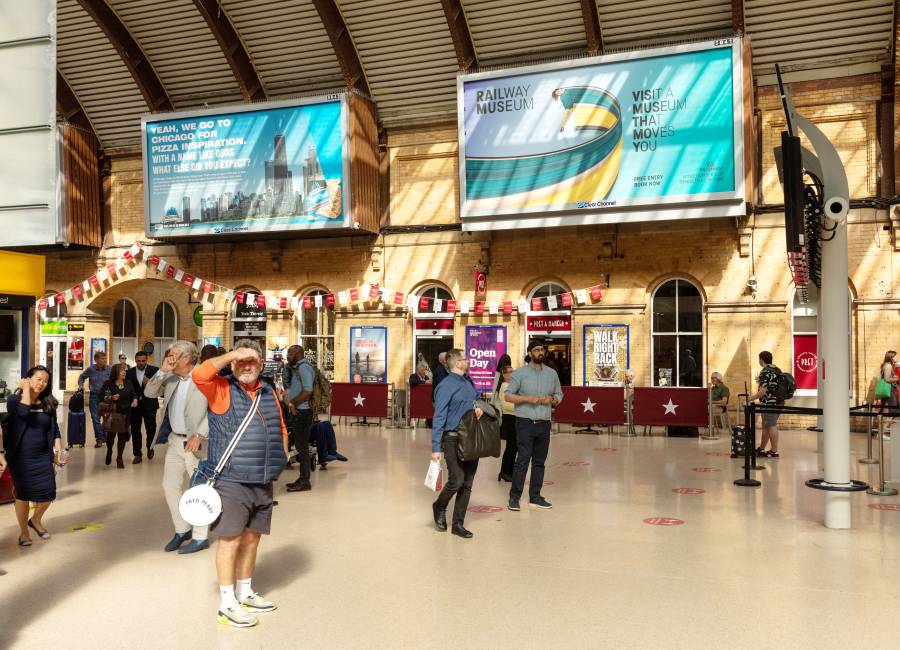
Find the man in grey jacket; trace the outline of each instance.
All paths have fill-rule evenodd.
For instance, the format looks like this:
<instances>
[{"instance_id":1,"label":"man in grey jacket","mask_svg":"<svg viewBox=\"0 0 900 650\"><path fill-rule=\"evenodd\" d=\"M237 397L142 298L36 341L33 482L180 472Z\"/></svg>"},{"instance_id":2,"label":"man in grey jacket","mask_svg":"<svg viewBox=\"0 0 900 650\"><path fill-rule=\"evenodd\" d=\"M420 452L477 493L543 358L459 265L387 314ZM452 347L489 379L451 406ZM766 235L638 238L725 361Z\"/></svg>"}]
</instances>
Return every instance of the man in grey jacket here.
<instances>
[{"instance_id":1,"label":"man in grey jacket","mask_svg":"<svg viewBox=\"0 0 900 650\"><path fill-rule=\"evenodd\" d=\"M198 464L202 441L208 437L207 400L192 381L192 374L199 358L198 350L193 343L186 341L177 341L168 348L159 371L144 387L144 395L149 398L163 397L163 421L153 444L168 442L162 484L175 529L175 535L165 546L166 553L177 550L179 554L188 554L209 548L208 538L208 527L193 527L184 520L179 511L179 502L184 490L184 477L192 475Z\"/></svg>"}]
</instances>

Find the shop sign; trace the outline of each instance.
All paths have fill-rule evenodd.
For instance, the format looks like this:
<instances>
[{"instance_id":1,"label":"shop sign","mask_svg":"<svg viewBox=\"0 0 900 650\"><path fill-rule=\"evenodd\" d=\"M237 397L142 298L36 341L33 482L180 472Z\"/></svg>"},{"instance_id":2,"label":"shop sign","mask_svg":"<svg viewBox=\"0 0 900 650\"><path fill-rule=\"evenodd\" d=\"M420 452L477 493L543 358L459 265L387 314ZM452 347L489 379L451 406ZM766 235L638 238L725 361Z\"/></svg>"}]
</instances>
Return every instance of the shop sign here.
<instances>
[{"instance_id":1,"label":"shop sign","mask_svg":"<svg viewBox=\"0 0 900 650\"><path fill-rule=\"evenodd\" d=\"M387 383L387 328L382 326L358 326L350 328L350 381L356 383Z\"/></svg>"},{"instance_id":2,"label":"shop sign","mask_svg":"<svg viewBox=\"0 0 900 650\"><path fill-rule=\"evenodd\" d=\"M818 367L817 346L817 334L795 334L793 338L794 345L793 369L797 389L813 391L817 389L817 372Z\"/></svg>"},{"instance_id":3,"label":"shop sign","mask_svg":"<svg viewBox=\"0 0 900 650\"><path fill-rule=\"evenodd\" d=\"M475 73L458 77L458 121L461 215L464 230L488 230L496 228L544 227L720 216L744 215L742 39L726 39L607 55L594 58Z\"/></svg>"},{"instance_id":4,"label":"shop sign","mask_svg":"<svg viewBox=\"0 0 900 650\"><path fill-rule=\"evenodd\" d=\"M454 324L454 319L429 319L417 318L415 321L415 329L418 331L440 331L453 330Z\"/></svg>"},{"instance_id":5,"label":"shop sign","mask_svg":"<svg viewBox=\"0 0 900 650\"><path fill-rule=\"evenodd\" d=\"M198 305L193 312L193 320L194 324L198 327L203 327L203 309L202 305Z\"/></svg>"},{"instance_id":6,"label":"shop sign","mask_svg":"<svg viewBox=\"0 0 900 650\"><path fill-rule=\"evenodd\" d=\"M35 305L35 300L33 297L17 295L5 294L0 293L0 309L26 309Z\"/></svg>"},{"instance_id":7,"label":"shop sign","mask_svg":"<svg viewBox=\"0 0 900 650\"><path fill-rule=\"evenodd\" d=\"M85 332L85 323L68 323L67 328L69 332Z\"/></svg>"},{"instance_id":8,"label":"shop sign","mask_svg":"<svg viewBox=\"0 0 900 650\"><path fill-rule=\"evenodd\" d=\"M624 382L625 371L630 363L630 347L629 326L622 324L611 325L584 325L583 330L583 365L584 371L583 380L585 385L599 385Z\"/></svg>"},{"instance_id":9,"label":"shop sign","mask_svg":"<svg viewBox=\"0 0 900 650\"><path fill-rule=\"evenodd\" d=\"M468 373L479 391L485 392L492 390L494 374L497 370L499 360L506 352L506 326L466 326L466 350L469 363Z\"/></svg>"},{"instance_id":10,"label":"shop sign","mask_svg":"<svg viewBox=\"0 0 900 650\"><path fill-rule=\"evenodd\" d=\"M69 330L68 329L67 319L60 319L58 320L45 320L40 322L40 332L41 336L65 336Z\"/></svg>"},{"instance_id":11,"label":"shop sign","mask_svg":"<svg viewBox=\"0 0 900 650\"><path fill-rule=\"evenodd\" d=\"M555 333L562 333L571 334L571 316L567 315L559 316L527 316L527 331L533 331Z\"/></svg>"},{"instance_id":12,"label":"shop sign","mask_svg":"<svg viewBox=\"0 0 900 650\"><path fill-rule=\"evenodd\" d=\"M174 238L347 228L353 225L348 213L349 171L348 109L346 96L334 95L325 99L307 99L251 104L247 106L152 115L142 118L142 135L146 233L152 237Z\"/></svg>"}]
</instances>

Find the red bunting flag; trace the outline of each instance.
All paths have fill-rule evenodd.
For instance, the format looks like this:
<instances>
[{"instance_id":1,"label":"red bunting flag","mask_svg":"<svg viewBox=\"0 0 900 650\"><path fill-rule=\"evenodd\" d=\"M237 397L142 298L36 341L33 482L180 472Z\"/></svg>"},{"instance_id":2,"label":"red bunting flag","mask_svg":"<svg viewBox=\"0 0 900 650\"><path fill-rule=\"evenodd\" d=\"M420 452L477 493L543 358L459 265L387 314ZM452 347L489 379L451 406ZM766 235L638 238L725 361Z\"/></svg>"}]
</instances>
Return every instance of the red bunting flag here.
<instances>
[{"instance_id":1,"label":"red bunting flag","mask_svg":"<svg viewBox=\"0 0 900 650\"><path fill-rule=\"evenodd\" d=\"M183 278L182 282L184 286L191 287L193 284L194 280L194 276L191 275L186 273L183 277Z\"/></svg>"},{"instance_id":2,"label":"red bunting flag","mask_svg":"<svg viewBox=\"0 0 900 650\"><path fill-rule=\"evenodd\" d=\"M166 269L166 276L170 279L174 278L176 273L175 267L171 265L169 265Z\"/></svg>"},{"instance_id":3,"label":"red bunting flag","mask_svg":"<svg viewBox=\"0 0 900 650\"><path fill-rule=\"evenodd\" d=\"M455 300L448 300L446 304L446 309L447 313L455 313L457 310L457 301Z\"/></svg>"},{"instance_id":4,"label":"red bunting flag","mask_svg":"<svg viewBox=\"0 0 900 650\"><path fill-rule=\"evenodd\" d=\"M149 258L149 264L154 267L158 266L160 259L159 257L154 255Z\"/></svg>"},{"instance_id":5,"label":"red bunting flag","mask_svg":"<svg viewBox=\"0 0 900 650\"><path fill-rule=\"evenodd\" d=\"M281 297L279 300L279 308L283 310L288 308L288 298L286 297Z\"/></svg>"},{"instance_id":6,"label":"red bunting flag","mask_svg":"<svg viewBox=\"0 0 900 650\"><path fill-rule=\"evenodd\" d=\"M334 307L335 305L335 298L334 294L326 294L326 306L329 307Z\"/></svg>"},{"instance_id":7,"label":"red bunting flag","mask_svg":"<svg viewBox=\"0 0 900 650\"><path fill-rule=\"evenodd\" d=\"M359 289L357 288L352 288L349 290L350 300L351 302L355 302L359 300Z\"/></svg>"},{"instance_id":8,"label":"red bunting flag","mask_svg":"<svg viewBox=\"0 0 900 650\"><path fill-rule=\"evenodd\" d=\"M592 301L598 301L602 300L602 295L601 288L598 284L589 288L590 293Z\"/></svg>"},{"instance_id":9,"label":"red bunting flag","mask_svg":"<svg viewBox=\"0 0 900 650\"><path fill-rule=\"evenodd\" d=\"M419 310L424 311L428 309L429 305L429 298L426 296L422 296L419 301Z\"/></svg>"},{"instance_id":10,"label":"red bunting flag","mask_svg":"<svg viewBox=\"0 0 900 650\"><path fill-rule=\"evenodd\" d=\"M72 288L73 294L77 297L81 297L83 294L83 289L81 285L77 285Z\"/></svg>"},{"instance_id":11,"label":"red bunting flag","mask_svg":"<svg viewBox=\"0 0 900 650\"><path fill-rule=\"evenodd\" d=\"M234 295L235 296L235 300L237 304L243 304L244 302L245 292L240 291L236 291Z\"/></svg>"},{"instance_id":12,"label":"red bunting flag","mask_svg":"<svg viewBox=\"0 0 900 650\"><path fill-rule=\"evenodd\" d=\"M542 299L539 297L537 297L532 299L531 303L533 312L534 311L541 311L542 309Z\"/></svg>"},{"instance_id":13,"label":"red bunting flag","mask_svg":"<svg viewBox=\"0 0 900 650\"><path fill-rule=\"evenodd\" d=\"M404 294L400 292L395 292L394 299L394 304L397 305L403 305Z\"/></svg>"},{"instance_id":14,"label":"red bunting flag","mask_svg":"<svg viewBox=\"0 0 900 650\"><path fill-rule=\"evenodd\" d=\"M513 306L513 305L512 301L504 301L503 306L503 313L504 315L508 315L512 314Z\"/></svg>"},{"instance_id":15,"label":"red bunting flag","mask_svg":"<svg viewBox=\"0 0 900 650\"><path fill-rule=\"evenodd\" d=\"M266 308L266 298L263 294L259 294L256 299L256 303L259 308L264 309Z\"/></svg>"},{"instance_id":16,"label":"red bunting flag","mask_svg":"<svg viewBox=\"0 0 900 650\"><path fill-rule=\"evenodd\" d=\"M208 294L212 292L212 283L206 280L203 284L203 292Z\"/></svg>"},{"instance_id":17,"label":"red bunting flag","mask_svg":"<svg viewBox=\"0 0 900 650\"><path fill-rule=\"evenodd\" d=\"M45 299L41 299L38 304L39 308L39 310L43 311L43 310L47 309L48 301Z\"/></svg>"},{"instance_id":18,"label":"red bunting flag","mask_svg":"<svg viewBox=\"0 0 900 650\"><path fill-rule=\"evenodd\" d=\"M375 284L371 284L370 287L369 297L372 299L377 299L380 295L380 289L379 285Z\"/></svg>"},{"instance_id":19,"label":"red bunting flag","mask_svg":"<svg viewBox=\"0 0 900 650\"><path fill-rule=\"evenodd\" d=\"M311 296L304 296L303 299L303 309L310 309L313 307L312 298Z\"/></svg>"},{"instance_id":20,"label":"red bunting flag","mask_svg":"<svg viewBox=\"0 0 900 650\"><path fill-rule=\"evenodd\" d=\"M572 307L572 294L568 292L561 294L561 303L562 307Z\"/></svg>"},{"instance_id":21,"label":"red bunting flag","mask_svg":"<svg viewBox=\"0 0 900 650\"><path fill-rule=\"evenodd\" d=\"M65 298L64 294L60 293L55 295L55 300L56 304L61 304L65 303Z\"/></svg>"},{"instance_id":22,"label":"red bunting flag","mask_svg":"<svg viewBox=\"0 0 900 650\"><path fill-rule=\"evenodd\" d=\"M115 264L109 264L106 268L108 273L111 280L115 280L117 277L118 273Z\"/></svg>"},{"instance_id":23,"label":"red bunting flag","mask_svg":"<svg viewBox=\"0 0 900 650\"><path fill-rule=\"evenodd\" d=\"M130 250L126 250L123 254L123 256L128 262L132 262L134 258Z\"/></svg>"},{"instance_id":24,"label":"red bunting flag","mask_svg":"<svg viewBox=\"0 0 900 650\"><path fill-rule=\"evenodd\" d=\"M483 301L476 301L475 304L475 314L478 315L483 315L485 311L485 302Z\"/></svg>"},{"instance_id":25,"label":"red bunting flag","mask_svg":"<svg viewBox=\"0 0 900 650\"><path fill-rule=\"evenodd\" d=\"M100 282L98 276L94 273L89 279L90 284L96 288L100 288Z\"/></svg>"}]
</instances>

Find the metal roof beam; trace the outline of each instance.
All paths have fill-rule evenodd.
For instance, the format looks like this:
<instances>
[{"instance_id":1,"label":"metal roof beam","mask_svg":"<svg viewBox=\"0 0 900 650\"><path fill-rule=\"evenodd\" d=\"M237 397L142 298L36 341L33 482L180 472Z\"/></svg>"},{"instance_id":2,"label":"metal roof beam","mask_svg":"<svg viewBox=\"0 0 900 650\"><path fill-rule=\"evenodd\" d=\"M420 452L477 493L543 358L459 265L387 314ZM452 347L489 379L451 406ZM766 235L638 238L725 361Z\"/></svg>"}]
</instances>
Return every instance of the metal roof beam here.
<instances>
[{"instance_id":1,"label":"metal roof beam","mask_svg":"<svg viewBox=\"0 0 900 650\"><path fill-rule=\"evenodd\" d=\"M596 0L580 0L581 11L584 24L587 50L590 54L595 55L602 53L603 48L600 19Z\"/></svg>"},{"instance_id":2,"label":"metal roof beam","mask_svg":"<svg viewBox=\"0 0 900 650\"><path fill-rule=\"evenodd\" d=\"M134 79L137 86L151 112L168 111L173 110L173 105L157 73L139 45L117 14L104 0L78 0L79 3L105 34L113 47L118 53Z\"/></svg>"},{"instance_id":3,"label":"metal roof beam","mask_svg":"<svg viewBox=\"0 0 900 650\"><path fill-rule=\"evenodd\" d=\"M218 0L194 0L194 4L205 20L209 28L219 45L237 81L245 101L263 101L267 99L267 94L250 56L244 44L228 16Z\"/></svg>"},{"instance_id":4,"label":"metal roof beam","mask_svg":"<svg viewBox=\"0 0 900 650\"><path fill-rule=\"evenodd\" d=\"M331 42L347 86L352 89L356 89L367 96L371 95L363 66L346 24L338 6L336 0L312 0Z\"/></svg>"},{"instance_id":5,"label":"metal roof beam","mask_svg":"<svg viewBox=\"0 0 900 650\"><path fill-rule=\"evenodd\" d=\"M92 124L79 100L62 74L57 69L56 78L56 108L58 116L62 117L64 121L91 132L96 138L96 134Z\"/></svg>"},{"instance_id":6,"label":"metal roof beam","mask_svg":"<svg viewBox=\"0 0 900 650\"><path fill-rule=\"evenodd\" d=\"M745 33L745 15L744 0L731 0L732 26L732 30L735 35L741 35Z\"/></svg>"},{"instance_id":7,"label":"metal roof beam","mask_svg":"<svg viewBox=\"0 0 900 650\"><path fill-rule=\"evenodd\" d=\"M456 54L459 69L464 72L477 66L477 54L461 0L441 0L442 5Z\"/></svg>"}]
</instances>

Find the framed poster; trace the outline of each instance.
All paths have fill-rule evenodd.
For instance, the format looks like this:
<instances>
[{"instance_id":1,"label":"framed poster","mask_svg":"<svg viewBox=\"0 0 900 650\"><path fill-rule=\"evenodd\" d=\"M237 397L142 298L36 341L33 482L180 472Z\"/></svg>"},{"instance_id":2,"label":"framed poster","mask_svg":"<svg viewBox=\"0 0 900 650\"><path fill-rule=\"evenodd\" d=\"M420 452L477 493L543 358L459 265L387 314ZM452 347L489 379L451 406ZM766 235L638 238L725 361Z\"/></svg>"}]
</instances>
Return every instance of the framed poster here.
<instances>
[{"instance_id":1,"label":"framed poster","mask_svg":"<svg viewBox=\"0 0 900 650\"><path fill-rule=\"evenodd\" d=\"M466 352L469 363L469 368L468 372L478 390L482 392L490 391L493 386L493 376L496 371L500 357L506 353L507 345L507 329L505 325L492 325L486 326L472 325L466 327Z\"/></svg>"},{"instance_id":2,"label":"framed poster","mask_svg":"<svg viewBox=\"0 0 900 650\"><path fill-rule=\"evenodd\" d=\"M629 326L624 324L590 324L583 326L583 385L621 384L624 380L625 371L630 363L630 337Z\"/></svg>"},{"instance_id":3,"label":"framed poster","mask_svg":"<svg viewBox=\"0 0 900 650\"><path fill-rule=\"evenodd\" d=\"M107 345L107 340L104 338L91 338L90 347L90 355L88 363L89 365L93 363L94 355L98 352L100 352L108 354Z\"/></svg>"},{"instance_id":4,"label":"framed poster","mask_svg":"<svg viewBox=\"0 0 900 650\"><path fill-rule=\"evenodd\" d=\"M350 328L350 382L355 383L387 383L387 328L383 326L356 326Z\"/></svg>"},{"instance_id":5,"label":"framed poster","mask_svg":"<svg viewBox=\"0 0 900 650\"><path fill-rule=\"evenodd\" d=\"M80 336L72 336L68 338L67 349L67 370L84 370L84 337Z\"/></svg>"}]
</instances>

